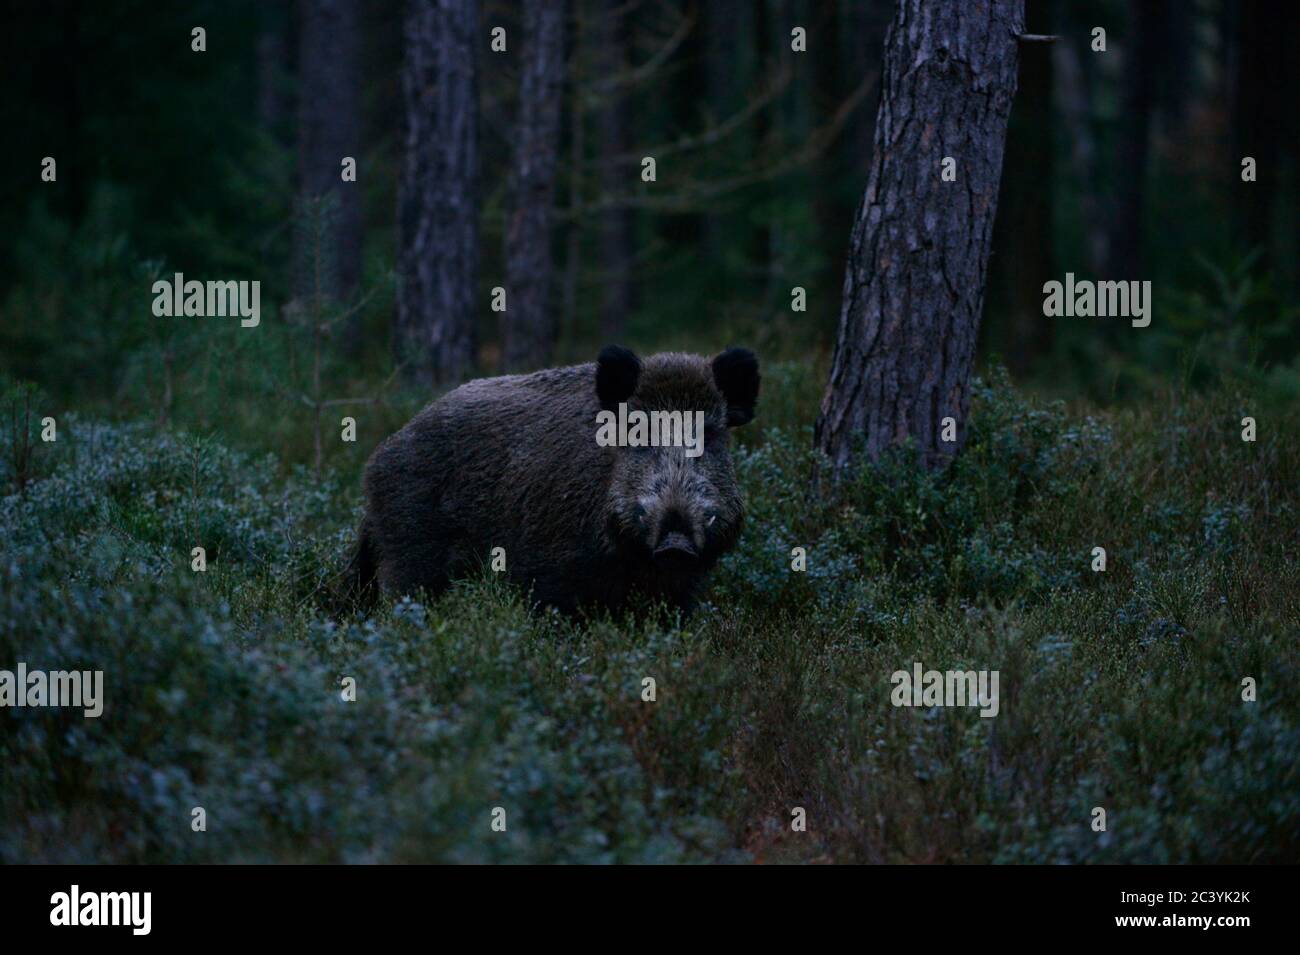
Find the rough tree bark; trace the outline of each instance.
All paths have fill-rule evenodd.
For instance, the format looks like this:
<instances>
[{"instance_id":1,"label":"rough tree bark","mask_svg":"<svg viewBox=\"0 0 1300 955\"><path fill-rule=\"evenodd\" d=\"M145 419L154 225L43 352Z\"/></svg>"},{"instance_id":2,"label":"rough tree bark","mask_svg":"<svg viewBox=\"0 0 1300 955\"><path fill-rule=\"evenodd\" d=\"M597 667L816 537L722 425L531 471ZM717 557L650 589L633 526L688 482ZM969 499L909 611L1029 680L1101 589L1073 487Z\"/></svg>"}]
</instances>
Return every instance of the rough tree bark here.
<instances>
[{"instance_id":1,"label":"rough tree bark","mask_svg":"<svg viewBox=\"0 0 1300 955\"><path fill-rule=\"evenodd\" d=\"M1017 35L1023 31L1023 0L991 0L981 3L940 4L925 0L901 0L886 39L882 94L867 189L855 217L844 284L840 328L814 439L841 473L860 442L873 461L892 445L914 438L922 465L937 468L957 452L965 440L969 389L1008 120L1017 82ZM956 159L956 182L940 181L943 157ZM955 418L956 441L942 441L942 418Z\"/></svg>"},{"instance_id":2,"label":"rough tree bark","mask_svg":"<svg viewBox=\"0 0 1300 955\"><path fill-rule=\"evenodd\" d=\"M512 209L505 234L507 305L501 321L503 365L509 372L548 365L554 348L556 324L547 303L553 269L551 250L551 214L559 146L561 105L564 77L564 28L565 6L563 0L533 0L525 6L522 71L511 180Z\"/></svg>"},{"instance_id":3,"label":"rough tree bark","mask_svg":"<svg viewBox=\"0 0 1300 955\"><path fill-rule=\"evenodd\" d=\"M358 13L356 0L300 0L298 144L299 190L303 201L330 197L321 228L320 244L328 255L320 267L321 294L333 300L353 293L360 279L362 251L362 219L358 183L343 183L341 162L346 155L356 158L361 147L359 103L358 38ZM317 277L314 251L318 242L307 222L295 236L295 290L301 297L313 294Z\"/></svg>"},{"instance_id":4,"label":"rough tree bark","mask_svg":"<svg viewBox=\"0 0 1300 955\"><path fill-rule=\"evenodd\" d=\"M397 334L399 357L407 361L411 377L425 383L450 384L466 378L473 366L476 352L475 307L479 265L478 186L479 170L477 46L479 42L479 0L412 0L405 23L403 82L405 125L405 154L399 190L399 283L397 293Z\"/></svg>"}]
</instances>

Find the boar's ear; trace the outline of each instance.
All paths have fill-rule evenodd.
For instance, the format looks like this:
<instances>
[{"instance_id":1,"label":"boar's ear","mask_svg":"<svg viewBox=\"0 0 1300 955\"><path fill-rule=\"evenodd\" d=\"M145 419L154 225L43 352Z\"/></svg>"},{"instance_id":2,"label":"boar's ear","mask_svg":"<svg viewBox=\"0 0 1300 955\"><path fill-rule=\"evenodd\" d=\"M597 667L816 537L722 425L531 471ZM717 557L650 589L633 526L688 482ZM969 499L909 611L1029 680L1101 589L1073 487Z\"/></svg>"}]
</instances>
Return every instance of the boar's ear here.
<instances>
[{"instance_id":1,"label":"boar's ear","mask_svg":"<svg viewBox=\"0 0 1300 955\"><path fill-rule=\"evenodd\" d=\"M748 423L753 418L760 385L760 378L757 358L750 350L738 347L730 347L715 357L712 362L712 370L715 382L727 402L727 426L734 427Z\"/></svg>"},{"instance_id":2,"label":"boar's ear","mask_svg":"<svg viewBox=\"0 0 1300 955\"><path fill-rule=\"evenodd\" d=\"M615 410L620 403L625 402L632 396L636 389L641 369L640 359L631 350L615 345L608 345L601 351L596 364L596 392L601 405L606 410Z\"/></svg>"}]
</instances>

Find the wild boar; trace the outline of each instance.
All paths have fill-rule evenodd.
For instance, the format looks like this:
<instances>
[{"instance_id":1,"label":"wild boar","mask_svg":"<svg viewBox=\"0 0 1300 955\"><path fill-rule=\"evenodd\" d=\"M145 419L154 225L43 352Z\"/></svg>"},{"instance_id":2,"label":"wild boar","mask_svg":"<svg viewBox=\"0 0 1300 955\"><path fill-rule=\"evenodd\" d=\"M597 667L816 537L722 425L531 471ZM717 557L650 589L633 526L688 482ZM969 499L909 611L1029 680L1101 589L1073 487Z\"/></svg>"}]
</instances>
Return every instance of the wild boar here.
<instances>
[{"instance_id":1,"label":"wild boar","mask_svg":"<svg viewBox=\"0 0 1300 955\"><path fill-rule=\"evenodd\" d=\"M760 381L757 358L747 349L730 347L711 360L691 354L660 353L641 361L631 350L608 345L594 363L468 382L431 404L373 451L363 478L367 504L353 567L362 596L440 593L450 582L503 558L508 577L529 592L533 601L571 613L583 607L616 611L641 598L689 613L711 566L738 541L744 511L729 451L729 430L753 419ZM672 446L645 445L643 434L617 432L625 444L610 446L613 418L625 422L639 411L676 426L662 429Z\"/></svg>"}]
</instances>

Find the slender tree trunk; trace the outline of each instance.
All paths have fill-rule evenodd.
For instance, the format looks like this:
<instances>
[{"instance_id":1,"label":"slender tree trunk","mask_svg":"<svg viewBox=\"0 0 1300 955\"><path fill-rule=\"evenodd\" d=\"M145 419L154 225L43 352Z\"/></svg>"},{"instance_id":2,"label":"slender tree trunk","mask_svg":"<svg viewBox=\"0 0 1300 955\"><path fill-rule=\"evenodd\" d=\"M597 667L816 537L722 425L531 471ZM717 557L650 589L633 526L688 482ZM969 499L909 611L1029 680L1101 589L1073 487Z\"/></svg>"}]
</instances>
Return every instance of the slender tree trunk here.
<instances>
[{"instance_id":1,"label":"slender tree trunk","mask_svg":"<svg viewBox=\"0 0 1300 955\"><path fill-rule=\"evenodd\" d=\"M583 201L587 130L585 102L581 94L586 73L584 58L589 43L587 37L587 13L584 0L572 0L572 29L570 33L568 59L570 66L569 81L573 92L568 98L567 118L569 129L568 152L569 175L568 190L568 204L571 209L578 209ZM567 224L562 297L563 308L559 339L572 342L577 324L578 288L581 276L583 245L583 225L575 215Z\"/></svg>"},{"instance_id":2,"label":"slender tree trunk","mask_svg":"<svg viewBox=\"0 0 1300 955\"><path fill-rule=\"evenodd\" d=\"M841 74L850 78L860 77L881 65L883 42L893 8L889 0L846 0L842 19L847 26L842 38L844 66ZM880 96L880 83L877 83L866 99L858 106L846 132L846 137L857 169L866 169L872 153L874 134L874 124ZM851 89L856 80L851 79L846 85Z\"/></svg>"},{"instance_id":3,"label":"slender tree trunk","mask_svg":"<svg viewBox=\"0 0 1300 955\"><path fill-rule=\"evenodd\" d=\"M533 0L525 6L522 77L515 134L511 189L512 207L506 230L505 249L507 284L507 309L502 315L503 362L506 370L513 371L542 366L550 362L555 342L555 323L548 300L553 268L551 249L551 216L559 146L561 100L564 82L564 0Z\"/></svg>"},{"instance_id":4,"label":"slender tree trunk","mask_svg":"<svg viewBox=\"0 0 1300 955\"><path fill-rule=\"evenodd\" d=\"M771 270L773 240L770 219L770 205L767 185L760 183L753 190L755 202L761 204L767 218L755 218L750 242L751 274L761 280L765 306L770 303L773 284ZM751 12L755 47L757 52L755 65L758 75L775 69L769 0L753 0ZM765 108L756 113L753 124L754 156L767 156L772 146L771 108Z\"/></svg>"},{"instance_id":5,"label":"slender tree trunk","mask_svg":"<svg viewBox=\"0 0 1300 955\"><path fill-rule=\"evenodd\" d=\"M399 275L397 321L399 356L407 361L414 379L427 383L454 383L468 376L475 361L478 266L478 188L479 168L477 47L480 41L478 0L412 0L406 21L403 81L405 123L405 155L399 191Z\"/></svg>"},{"instance_id":6,"label":"slender tree trunk","mask_svg":"<svg viewBox=\"0 0 1300 955\"><path fill-rule=\"evenodd\" d=\"M813 126L825 123L862 78L880 67L880 48L889 17L880 15L881 0L857 0L815 8L809 32L810 51L816 51L813 63ZM860 185L860 171L867 169L871 150L871 133L880 83L875 82L869 94L856 108L837 141L830 147L813 181L814 209L825 266L816 284L829 299L843 274L843 236L851 230L854 207Z\"/></svg>"},{"instance_id":7,"label":"slender tree trunk","mask_svg":"<svg viewBox=\"0 0 1300 955\"><path fill-rule=\"evenodd\" d=\"M1043 285L1054 273L1053 236L1053 208L1054 170L1051 49L1048 45L1032 44L1021 55L1019 90L1010 121L1002 181L1009 187L1001 192L1001 211L994 229L993 254L990 264L990 304L996 301L1000 310L989 332L996 332L995 342L1012 373L1027 374L1051 348L1054 324L1043 315ZM1042 1L1028 9L1027 32L1042 34L1052 33L1049 17L1052 0Z\"/></svg>"},{"instance_id":8,"label":"slender tree trunk","mask_svg":"<svg viewBox=\"0 0 1300 955\"><path fill-rule=\"evenodd\" d=\"M1110 257L1106 277L1112 279L1141 277L1143 264L1143 245L1147 163L1149 153L1150 119L1154 97L1154 77L1161 39L1158 32L1165 0L1145 0L1129 6L1130 26L1123 62L1125 73L1122 98L1119 141L1116 147L1117 198L1109 247Z\"/></svg>"},{"instance_id":9,"label":"slender tree trunk","mask_svg":"<svg viewBox=\"0 0 1300 955\"><path fill-rule=\"evenodd\" d=\"M1228 12L1237 41L1234 50L1231 100L1234 194L1240 198L1234 202L1237 234L1245 248L1260 248L1264 253L1263 265L1288 282L1296 275L1295 237L1296 233L1295 150L1284 145L1296 143L1295 68L1297 59L1292 51L1298 27L1295 4L1233 3ZM1256 161L1256 181L1247 183L1241 181L1241 160L1248 155ZM1291 179L1289 190L1284 180Z\"/></svg>"},{"instance_id":10,"label":"slender tree trunk","mask_svg":"<svg viewBox=\"0 0 1300 955\"><path fill-rule=\"evenodd\" d=\"M631 263L633 254L632 211L627 208L613 208L601 214L600 229L600 257L604 281L600 310L600 328L603 338L612 342L622 337L633 302ZM636 168L614 162L613 157L624 154L631 148L628 133L626 96L612 89L601 107L597 119L597 131L601 156L599 178L602 195L609 197L627 194L635 185ZM616 11L625 5L623 0L607 0L601 12L602 34L597 42L605 76L621 75L629 66L629 23L626 16Z\"/></svg>"},{"instance_id":11,"label":"slender tree trunk","mask_svg":"<svg viewBox=\"0 0 1300 955\"><path fill-rule=\"evenodd\" d=\"M1197 80L1196 49L1196 24L1200 15L1195 3L1183 3L1174 1L1163 7L1164 21L1160 30L1161 80L1158 96L1163 126L1171 139L1182 141L1189 106L1201 93Z\"/></svg>"},{"instance_id":12,"label":"slender tree trunk","mask_svg":"<svg viewBox=\"0 0 1300 955\"><path fill-rule=\"evenodd\" d=\"M58 88L57 101L62 120L60 134L55 143L60 152L52 154L57 157L75 155L85 133L83 122L85 115L81 86L83 73L77 69L62 69L55 72L48 80ZM69 63L80 63L84 54L83 33L77 5L73 0L59 0L53 7L53 20L61 24L60 48ZM64 171L61 179L62 185L56 194L55 208L59 208L56 198L61 194L67 196L66 203L62 208L73 221L80 221L85 213L89 199L87 177L67 175L68 162L65 158L60 164Z\"/></svg>"},{"instance_id":13,"label":"slender tree trunk","mask_svg":"<svg viewBox=\"0 0 1300 955\"><path fill-rule=\"evenodd\" d=\"M700 21L696 28L702 34L700 48L703 59L704 107L711 123L733 113L739 98L736 89L738 73L749 67L740 60L739 49L746 41L744 0L712 0L699 6ZM704 211L703 232L704 253L711 268L718 269L723 260L726 245L727 215L723 203L713 203ZM731 143L718 147L727 151L722 160L735 160ZM699 105L691 109L692 113L699 114ZM726 278L719 272L715 272L720 280Z\"/></svg>"},{"instance_id":14,"label":"slender tree trunk","mask_svg":"<svg viewBox=\"0 0 1300 955\"><path fill-rule=\"evenodd\" d=\"M821 239L820 244L826 253L824 273L815 286L826 290L828 299L842 273L842 237L851 225L850 207L839 189L850 175L855 182L852 143L849 135L843 135L827 151L822 170L812 182L815 219ZM821 10L819 17L810 28L809 44L816 52L813 68L812 105L815 125L830 115L846 92L844 59L836 48L847 21L836 3ZM850 75L857 77L864 75L866 70L854 70Z\"/></svg>"},{"instance_id":15,"label":"slender tree trunk","mask_svg":"<svg viewBox=\"0 0 1300 955\"><path fill-rule=\"evenodd\" d=\"M1053 68L1055 72L1057 111L1069 143L1070 162L1084 238L1084 251L1088 272L1099 277L1108 265L1110 239L1102 203L1098 194L1098 169L1096 136L1094 132L1091 86L1093 55L1088 49L1086 40L1070 39L1077 36L1088 37L1088 32L1066 4L1057 12L1063 38L1052 45Z\"/></svg>"},{"instance_id":16,"label":"slender tree trunk","mask_svg":"<svg viewBox=\"0 0 1300 955\"><path fill-rule=\"evenodd\" d=\"M817 220L827 266L820 284L825 290L829 302L845 266L843 236L851 230L862 175L869 169L875 119L882 85L877 80L863 101L857 105L831 155L829 168L817 177ZM825 121L863 77L881 68L883 41L894 5L886 0L843 0L824 24L825 37L819 42L815 76L818 89L816 125Z\"/></svg>"},{"instance_id":17,"label":"slender tree trunk","mask_svg":"<svg viewBox=\"0 0 1300 955\"><path fill-rule=\"evenodd\" d=\"M292 98L286 94L286 73L289 57L288 25L284 21L281 8L264 7L259 9L257 41L257 113L259 126L278 139L284 132L284 127L291 112Z\"/></svg>"},{"instance_id":18,"label":"slender tree trunk","mask_svg":"<svg viewBox=\"0 0 1300 955\"><path fill-rule=\"evenodd\" d=\"M860 442L873 461L894 444L914 439L921 464L937 468L957 453L965 439L969 390L1008 121L1017 81L1017 34L1023 32L1023 0L941 5L922 0L901 0L886 39L882 94L868 184L854 221L845 280L839 334L814 439L841 473ZM956 182L941 181L944 157L956 160ZM954 418L955 441L944 441L944 417Z\"/></svg>"},{"instance_id":19,"label":"slender tree trunk","mask_svg":"<svg viewBox=\"0 0 1300 955\"><path fill-rule=\"evenodd\" d=\"M800 228L786 216L777 216L770 233L768 308L788 312L790 305L790 289L794 286L811 286L815 295L817 285L815 275L798 275L794 263L800 253L798 247L801 242ZM815 69L809 69L810 77L799 79L778 102L775 116L780 154L791 152L807 139L812 125L810 116L816 81ZM800 25L807 31L806 40L817 59L835 59L830 44L824 49L817 49L819 34L816 21L802 0L777 0L775 9L776 43L786 51L791 50L793 26ZM791 171L783 179L781 189L800 195L813 195L813 217L816 217L816 187L810 170L805 167Z\"/></svg>"},{"instance_id":20,"label":"slender tree trunk","mask_svg":"<svg viewBox=\"0 0 1300 955\"><path fill-rule=\"evenodd\" d=\"M321 284L326 296L332 300L350 295L357 287L361 273L362 232L359 184L342 180L342 159L357 156L361 146L359 102L358 39L358 12L356 0L300 0L299 167L300 194L306 207L311 201L328 197L322 207L325 220L321 226L327 253ZM307 266L312 238L299 228L296 253L296 293L305 296L313 287L317 278Z\"/></svg>"}]
</instances>

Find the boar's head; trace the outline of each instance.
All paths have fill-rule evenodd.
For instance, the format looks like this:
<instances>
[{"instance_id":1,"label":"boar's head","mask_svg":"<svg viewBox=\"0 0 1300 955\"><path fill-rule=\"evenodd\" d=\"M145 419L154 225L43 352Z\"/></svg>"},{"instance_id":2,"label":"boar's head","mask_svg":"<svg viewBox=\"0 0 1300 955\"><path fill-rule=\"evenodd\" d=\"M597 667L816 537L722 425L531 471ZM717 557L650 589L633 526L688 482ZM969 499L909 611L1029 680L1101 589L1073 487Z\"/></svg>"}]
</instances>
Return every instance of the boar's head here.
<instances>
[{"instance_id":1,"label":"boar's head","mask_svg":"<svg viewBox=\"0 0 1300 955\"><path fill-rule=\"evenodd\" d=\"M603 409L617 414L621 403L630 412L681 412L691 446L611 447L614 459L607 503L607 525L621 551L652 562L656 567L671 573L693 574L705 569L736 543L743 519L743 508L730 457L728 430L752 420L759 388L758 362L751 351L730 347L710 361L698 356L674 353L657 354L642 362L631 350L610 345L601 352L596 367L596 392ZM702 447L696 412L703 412Z\"/></svg>"}]
</instances>

